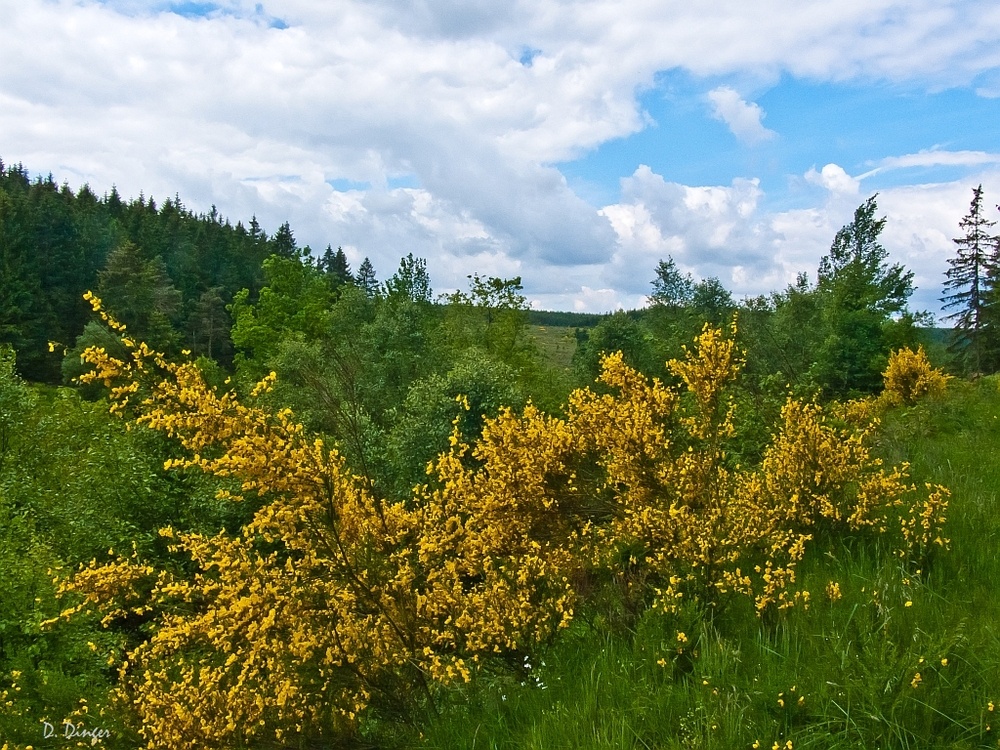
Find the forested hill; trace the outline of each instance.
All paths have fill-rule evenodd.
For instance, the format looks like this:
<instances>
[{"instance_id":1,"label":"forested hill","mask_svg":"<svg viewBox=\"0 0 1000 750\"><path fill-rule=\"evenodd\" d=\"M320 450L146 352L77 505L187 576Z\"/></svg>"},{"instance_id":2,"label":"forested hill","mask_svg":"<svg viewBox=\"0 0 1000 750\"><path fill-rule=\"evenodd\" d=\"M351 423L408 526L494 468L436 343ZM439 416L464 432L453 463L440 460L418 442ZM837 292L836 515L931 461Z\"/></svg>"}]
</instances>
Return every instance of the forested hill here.
<instances>
[{"instance_id":1,"label":"forested hill","mask_svg":"<svg viewBox=\"0 0 1000 750\"><path fill-rule=\"evenodd\" d=\"M51 177L31 179L22 165L6 166L0 160L0 344L14 345L21 374L32 380L55 382L60 378L61 351L49 353L48 341L72 345L93 314L82 296L87 289L98 289L101 273L131 279L133 304L170 325L180 344L202 354L215 344L215 355L225 354L218 337L229 339L224 307L237 291L247 287L253 293L262 286L262 261L271 254L290 255L298 251L287 223L271 237L255 222L232 224L217 213L194 214L175 197L158 205L151 197L123 200L116 190L99 198L87 185L77 189L55 183ZM128 250L115 257L113 251L124 247Z\"/></svg>"},{"instance_id":2,"label":"forested hill","mask_svg":"<svg viewBox=\"0 0 1000 750\"><path fill-rule=\"evenodd\" d=\"M187 209L178 196L158 204L153 198L123 199L115 189L100 198L86 185L75 190L66 184L58 185L51 176L32 178L22 164L6 165L0 159L0 345L12 345L18 354L18 369L28 380L59 383L63 348L72 346L94 314L82 294L102 289L117 299L116 313L142 317L140 329L158 341L230 364L233 352L230 336L231 321L225 310L239 290L247 289L253 300L265 282L262 262L270 255L313 259L312 248L299 248L287 222L271 236L254 219L234 224L216 212L197 214ZM541 325L593 327L604 315L531 311L530 322ZM348 276L344 255L328 247L316 264L329 274ZM50 352L49 341L62 345Z\"/></svg>"},{"instance_id":3,"label":"forested hill","mask_svg":"<svg viewBox=\"0 0 1000 750\"><path fill-rule=\"evenodd\" d=\"M469 346L511 365L510 351L524 349L524 363L543 364L545 351L531 352L524 325L575 327L571 356L574 383L591 383L600 371L601 354L621 350L627 362L649 376L664 377L664 362L679 355L705 322L726 326L738 312L740 345L747 351L747 376L759 384L797 384L835 397L876 392L890 350L929 341L920 315L908 309L913 274L891 259L878 239L886 220L878 217L874 196L857 209L853 222L839 231L811 284L805 271L794 285L764 297L736 302L718 278L696 280L683 273L669 257L649 272L653 278L649 309L607 316L531 311L521 290L521 280L471 276L469 290L456 292L436 306L424 260L407 255L394 275L380 283L368 258L352 273L343 250L299 248L287 221L271 236L256 221L231 223L216 212L195 214L176 197L158 204L151 198L123 199L115 189L100 198L87 186L75 189L0 162L0 347L13 346L22 377L53 384L80 375L78 355L86 346L119 347L122 343L96 322L83 294L92 289L132 335L175 357L184 349L248 378L272 371L289 376L286 359L300 360L292 345L338 347L330 335L354 337L366 326L371 357L382 363L364 375L372 384L384 381L401 399L417 379L447 371ZM526 370L521 379L537 401L540 382L550 385L553 377ZM962 279L955 277L950 296L963 304ZM316 364L323 373L331 368L327 351ZM983 355L974 362L977 372L994 363ZM371 396L386 409L386 389Z\"/></svg>"}]
</instances>

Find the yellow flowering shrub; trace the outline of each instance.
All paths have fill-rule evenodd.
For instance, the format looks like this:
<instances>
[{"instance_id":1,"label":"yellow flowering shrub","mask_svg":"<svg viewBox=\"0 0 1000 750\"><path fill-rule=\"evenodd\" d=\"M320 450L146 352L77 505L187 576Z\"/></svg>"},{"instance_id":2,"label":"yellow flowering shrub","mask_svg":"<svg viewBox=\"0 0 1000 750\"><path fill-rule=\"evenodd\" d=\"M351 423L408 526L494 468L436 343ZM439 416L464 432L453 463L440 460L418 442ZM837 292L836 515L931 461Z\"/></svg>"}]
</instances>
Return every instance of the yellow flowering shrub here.
<instances>
[{"instance_id":1,"label":"yellow flowering shrub","mask_svg":"<svg viewBox=\"0 0 1000 750\"><path fill-rule=\"evenodd\" d=\"M915 352L907 347L891 352L883 377L884 388L880 395L861 398L841 403L835 401L830 407L831 413L841 420L857 426L875 427L890 408L901 406L913 406L923 399L939 397L944 394L952 377L931 365L922 346Z\"/></svg>"},{"instance_id":2,"label":"yellow flowering shrub","mask_svg":"<svg viewBox=\"0 0 1000 750\"><path fill-rule=\"evenodd\" d=\"M604 360L603 382L618 392L600 397L587 390L574 393L570 400L570 419L578 430L583 449L592 451L604 473L598 489L608 495L609 519L589 525L580 536L580 549L588 563L602 570L630 568L630 584L652 599L652 605L670 613L689 600L711 605L721 596L735 593L752 597L760 611L772 604L789 605L787 588L794 580L794 566L802 556L808 536L782 525L782 516L771 507L759 472L732 465L726 451L727 442L735 435L734 404L728 390L743 366L733 341L717 329L706 327L684 359L671 361L667 366L684 384L687 396L654 380L651 384L613 355Z\"/></svg>"},{"instance_id":3,"label":"yellow flowering shrub","mask_svg":"<svg viewBox=\"0 0 1000 750\"><path fill-rule=\"evenodd\" d=\"M569 624L582 593L576 583L590 576L613 582L635 606L674 612L689 601L709 606L724 596L747 596L759 613L808 600L808 592L795 590L795 569L818 529L847 533L863 528L900 534L902 555L938 543L946 505L944 489L929 487L927 499L906 483L906 467L886 471L867 448L870 431L830 426L820 406L789 400L760 467L739 467L726 452L736 432L731 388L743 364L731 337L707 325L685 357L667 364L683 387L668 387L633 370L616 353L603 359L601 380L612 392L574 391L564 419L544 414L532 405L485 420L481 438L469 445L454 430L450 449L428 465L428 481L406 498L380 499L365 479L352 475L336 450L307 435L288 410L272 412L210 389L193 363L173 364L141 343L125 340L131 359L125 363L95 348L84 355L94 369L84 377L109 386L113 410L176 439L185 452L166 468L201 471L239 484L232 501L255 495L264 501L249 523L235 533L199 534L167 528L160 531L180 561L167 570L131 556L85 567L62 587L79 598L63 615L94 609L107 626L139 615L148 622L146 639L124 655L117 695L151 748L239 747L269 742L307 744L355 732L360 717L372 704L402 707L433 699L434 685L470 680L488 659L529 648ZM258 384L255 396L271 387L273 374Z\"/></svg>"},{"instance_id":4,"label":"yellow flowering shrub","mask_svg":"<svg viewBox=\"0 0 1000 750\"><path fill-rule=\"evenodd\" d=\"M301 741L354 732L360 715L373 701L405 707L421 689L431 699L429 683L468 680L483 658L528 646L570 621L572 596L568 581L557 573L567 554L558 546L550 553L529 536L531 498L514 485L504 492L501 477L467 487L461 466L465 445L438 460L436 490L423 489L411 502L387 502L373 495L365 481L349 473L337 451L306 435L287 410L274 413L241 403L232 392L220 395L207 386L193 363L173 364L143 345L129 343L131 362L117 361L98 349L85 353L94 370L85 377L107 383L115 412L136 411L135 422L177 438L187 455L167 462L169 470L198 470L239 481L241 497L259 495L267 501L240 532L206 535L161 529L174 551L188 560L167 572L133 557L89 565L63 586L83 599L63 615L96 607L106 626L137 614L152 619L148 637L120 663L117 699L134 714L136 727L152 748L237 746L252 741ZM272 375L259 384L258 392L268 389Z\"/></svg>"},{"instance_id":5,"label":"yellow flowering shrub","mask_svg":"<svg viewBox=\"0 0 1000 750\"><path fill-rule=\"evenodd\" d=\"M892 405L912 405L922 398L943 395L950 377L938 369L932 367L922 346L915 352L908 348L903 348L891 353L884 375L884 390L883 397Z\"/></svg>"}]
</instances>

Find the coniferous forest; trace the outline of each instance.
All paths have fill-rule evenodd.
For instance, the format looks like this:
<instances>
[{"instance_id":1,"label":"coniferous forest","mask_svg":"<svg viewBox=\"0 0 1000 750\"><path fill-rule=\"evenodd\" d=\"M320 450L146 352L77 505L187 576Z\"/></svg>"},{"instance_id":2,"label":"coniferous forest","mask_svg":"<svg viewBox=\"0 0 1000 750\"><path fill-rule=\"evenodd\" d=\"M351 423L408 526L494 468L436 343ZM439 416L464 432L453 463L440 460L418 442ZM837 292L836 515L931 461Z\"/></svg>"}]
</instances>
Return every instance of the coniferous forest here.
<instances>
[{"instance_id":1,"label":"coniferous forest","mask_svg":"<svg viewBox=\"0 0 1000 750\"><path fill-rule=\"evenodd\" d=\"M694 279L665 257L651 270L648 308L598 315L530 310L519 279L471 275L464 290L435 294L425 259L402 253L396 269L352 268L343 249L300 247L287 222L271 234L257 223L192 212L180 200L93 194L0 164L0 750L101 745L110 748L999 748L1000 618L1000 468L1000 243L981 186L961 217L941 292L949 329L909 306L914 276L885 249L876 195L860 205L816 267L770 295L737 301L718 278Z\"/></svg>"}]
</instances>

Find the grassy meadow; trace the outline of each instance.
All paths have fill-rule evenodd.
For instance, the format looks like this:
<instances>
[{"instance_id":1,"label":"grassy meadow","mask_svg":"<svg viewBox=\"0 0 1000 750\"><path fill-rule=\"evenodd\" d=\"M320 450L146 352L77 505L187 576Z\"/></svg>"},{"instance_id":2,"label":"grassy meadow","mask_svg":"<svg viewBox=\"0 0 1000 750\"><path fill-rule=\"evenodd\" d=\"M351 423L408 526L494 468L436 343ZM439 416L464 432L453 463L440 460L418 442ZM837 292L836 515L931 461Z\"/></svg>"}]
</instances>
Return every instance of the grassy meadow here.
<instances>
[{"instance_id":1,"label":"grassy meadow","mask_svg":"<svg viewBox=\"0 0 1000 750\"><path fill-rule=\"evenodd\" d=\"M577 342L574 333L575 329L561 326L530 325L528 329L528 337L539 350L550 364L565 371L571 369L573 356L576 350Z\"/></svg>"}]
</instances>

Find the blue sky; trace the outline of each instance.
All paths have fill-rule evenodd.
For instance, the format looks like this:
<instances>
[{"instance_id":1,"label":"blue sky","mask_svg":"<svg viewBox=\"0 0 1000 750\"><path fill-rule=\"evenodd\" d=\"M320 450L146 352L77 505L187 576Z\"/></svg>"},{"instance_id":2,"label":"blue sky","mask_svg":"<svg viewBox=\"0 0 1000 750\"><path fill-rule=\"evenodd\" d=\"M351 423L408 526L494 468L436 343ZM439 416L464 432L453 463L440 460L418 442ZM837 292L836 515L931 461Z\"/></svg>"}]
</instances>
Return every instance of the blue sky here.
<instances>
[{"instance_id":1,"label":"blue sky","mask_svg":"<svg viewBox=\"0 0 1000 750\"><path fill-rule=\"evenodd\" d=\"M769 198L768 205L774 209L804 207L815 201L818 190L799 179L809 170L833 162L856 176L874 170L887 155L935 150L995 152L1000 144L1000 99L981 97L968 88L931 92L883 83L816 83L787 77L763 91L756 101L765 115L761 124L775 133L769 140L749 147L737 139L722 120L713 119L706 92L725 83L695 79L680 71L658 76L657 86L639 97L639 104L652 123L639 133L605 142L580 158L557 165L576 188L596 204L604 205L619 199L618 177L644 164L676 181L694 185L725 184L734 176L758 177ZM868 193L915 182L937 182L961 179L968 170L961 166L929 166L889 170L869 178L865 185Z\"/></svg>"},{"instance_id":2,"label":"blue sky","mask_svg":"<svg viewBox=\"0 0 1000 750\"><path fill-rule=\"evenodd\" d=\"M989 207L1000 201L1000 6L990 0L758 0L528 0L499 4L491 0L303 0L188 2L128 0L2 0L6 46L0 57L0 157L70 184L161 198L178 194L192 210L217 209L234 221L255 215L269 232L289 220L300 244L343 246L355 268L367 256L384 279L408 252L426 258L436 292L453 291L472 273L522 277L527 296L537 308L601 311L643 305L656 262L669 256L698 279L716 275L738 298L783 288L802 270L812 275L836 232L873 192L888 220L883 239L892 259L915 271L914 308L936 311L944 269L974 186L983 183Z\"/></svg>"}]
</instances>

